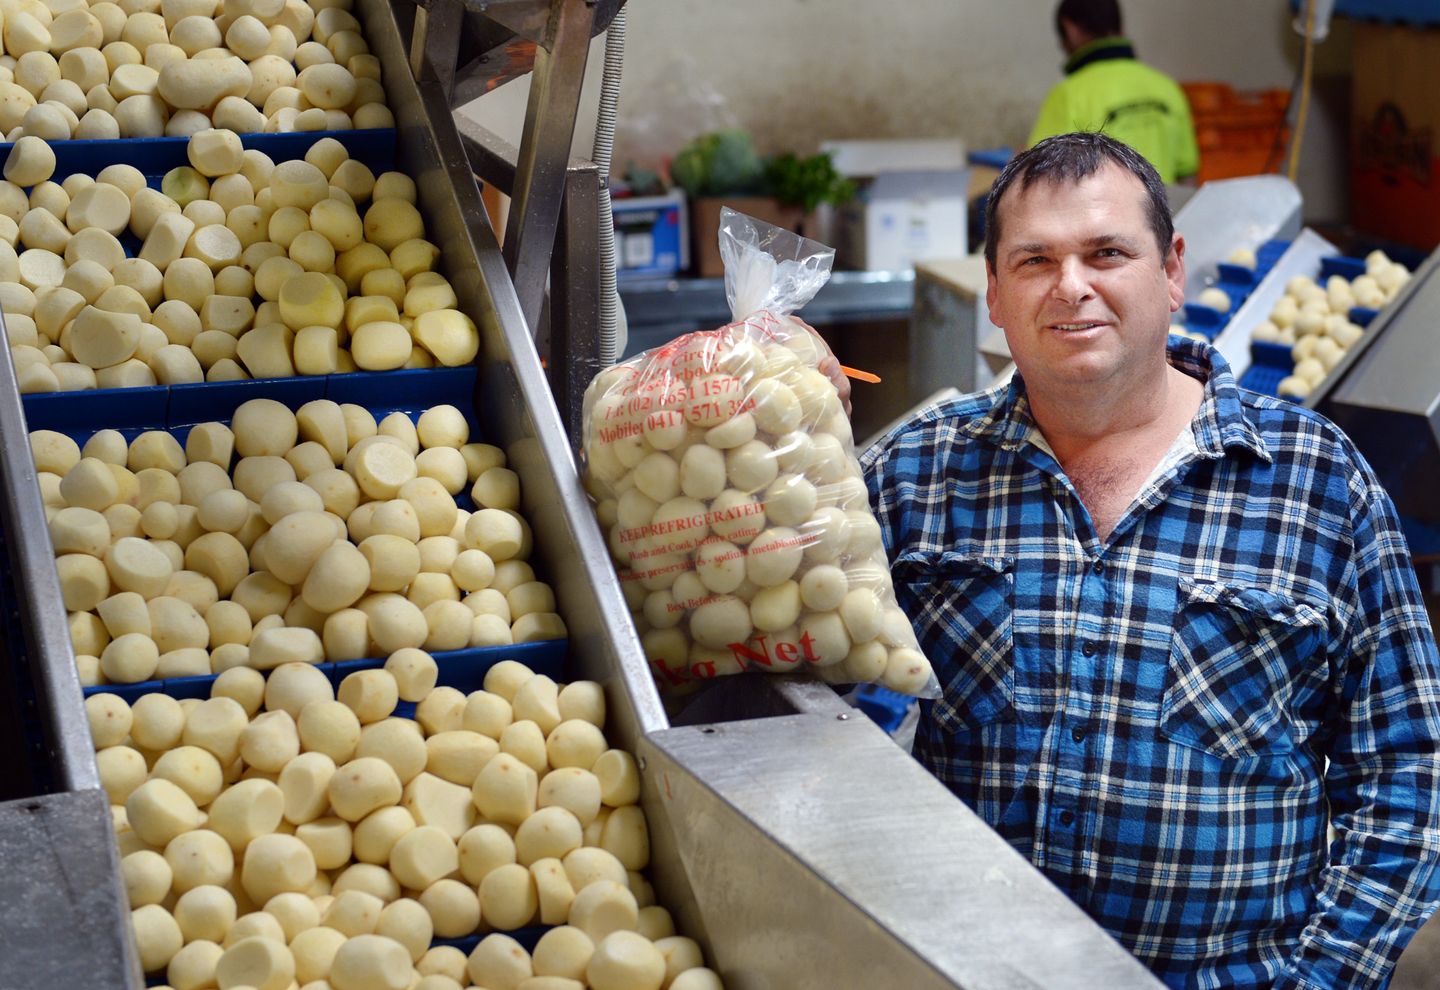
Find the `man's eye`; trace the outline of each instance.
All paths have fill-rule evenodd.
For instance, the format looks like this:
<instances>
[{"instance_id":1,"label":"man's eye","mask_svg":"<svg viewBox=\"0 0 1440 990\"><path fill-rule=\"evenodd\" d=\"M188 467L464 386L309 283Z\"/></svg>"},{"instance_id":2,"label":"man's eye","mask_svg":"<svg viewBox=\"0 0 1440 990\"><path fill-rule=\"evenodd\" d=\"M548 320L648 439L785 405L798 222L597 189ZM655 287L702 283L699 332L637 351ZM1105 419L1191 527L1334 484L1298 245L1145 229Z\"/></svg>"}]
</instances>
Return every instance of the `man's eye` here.
<instances>
[{"instance_id":1,"label":"man's eye","mask_svg":"<svg viewBox=\"0 0 1440 990\"><path fill-rule=\"evenodd\" d=\"M1046 260L1043 256L1033 256L1024 259L1021 263L1024 266L1033 266L1041 264Z\"/></svg>"},{"instance_id":2,"label":"man's eye","mask_svg":"<svg viewBox=\"0 0 1440 990\"><path fill-rule=\"evenodd\" d=\"M1111 247L1109 248L1102 248L1097 253L1098 256L1104 258L1116 258L1122 256L1122 252L1118 249Z\"/></svg>"}]
</instances>

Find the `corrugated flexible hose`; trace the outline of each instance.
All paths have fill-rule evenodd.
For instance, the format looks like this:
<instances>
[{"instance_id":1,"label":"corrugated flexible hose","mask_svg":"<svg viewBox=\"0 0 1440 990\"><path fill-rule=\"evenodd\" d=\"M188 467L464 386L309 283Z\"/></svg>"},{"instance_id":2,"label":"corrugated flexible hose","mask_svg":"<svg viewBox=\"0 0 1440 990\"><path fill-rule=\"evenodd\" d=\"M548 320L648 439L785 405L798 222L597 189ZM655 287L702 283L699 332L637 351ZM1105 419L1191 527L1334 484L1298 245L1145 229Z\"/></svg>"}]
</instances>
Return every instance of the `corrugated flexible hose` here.
<instances>
[{"instance_id":1,"label":"corrugated flexible hose","mask_svg":"<svg viewBox=\"0 0 1440 990\"><path fill-rule=\"evenodd\" d=\"M599 356L602 367L614 364L619 358L626 343L616 279L617 264L613 217L609 183L624 49L626 9L622 6L609 25L606 35L602 82L592 160L596 163L600 182L598 240L600 290L599 295Z\"/></svg>"}]
</instances>

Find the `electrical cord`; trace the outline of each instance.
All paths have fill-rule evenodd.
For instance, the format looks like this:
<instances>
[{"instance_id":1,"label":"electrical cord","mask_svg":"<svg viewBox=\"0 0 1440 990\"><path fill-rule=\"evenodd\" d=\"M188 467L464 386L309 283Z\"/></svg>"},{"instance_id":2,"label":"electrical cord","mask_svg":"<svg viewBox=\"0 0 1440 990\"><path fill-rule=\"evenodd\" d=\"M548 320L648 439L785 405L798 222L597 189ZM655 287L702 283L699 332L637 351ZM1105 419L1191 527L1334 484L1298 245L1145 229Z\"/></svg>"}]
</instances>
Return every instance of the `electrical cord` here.
<instances>
[{"instance_id":1,"label":"electrical cord","mask_svg":"<svg viewBox=\"0 0 1440 990\"><path fill-rule=\"evenodd\" d=\"M1299 102L1294 132L1292 136L1287 175L1288 179L1294 184L1298 173L1299 161L1308 114L1312 84L1314 52L1314 33L1315 11L1317 0L1306 0L1306 17L1302 55Z\"/></svg>"}]
</instances>

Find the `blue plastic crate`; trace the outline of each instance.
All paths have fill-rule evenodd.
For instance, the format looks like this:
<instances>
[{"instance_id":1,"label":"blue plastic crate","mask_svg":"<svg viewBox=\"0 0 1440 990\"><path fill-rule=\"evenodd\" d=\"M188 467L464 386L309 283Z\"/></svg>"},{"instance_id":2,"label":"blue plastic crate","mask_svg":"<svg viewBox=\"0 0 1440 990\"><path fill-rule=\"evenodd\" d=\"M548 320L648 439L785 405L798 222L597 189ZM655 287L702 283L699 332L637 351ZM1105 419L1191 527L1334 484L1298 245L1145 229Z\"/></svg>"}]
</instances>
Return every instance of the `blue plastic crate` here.
<instances>
[{"instance_id":1,"label":"blue plastic crate","mask_svg":"<svg viewBox=\"0 0 1440 990\"><path fill-rule=\"evenodd\" d=\"M876 684L862 684L856 691L853 703L887 733L893 733L903 721L910 706L916 702L915 698L896 692Z\"/></svg>"},{"instance_id":2,"label":"blue plastic crate","mask_svg":"<svg viewBox=\"0 0 1440 990\"><path fill-rule=\"evenodd\" d=\"M1367 327L1378 315L1381 310L1365 307L1361 307L1357 306L1352 308L1348 314L1348 318L1351 322L1363 327Z\"/></svg>"},{"instance_id":3,"label":"blue plastic crate","mask_svg":"<svg viewBox=\"0 0 1440 990\"><path fill-rule=\"evenodd\" d=\"M1257 281L1270 271L1289 247L1291 242L1287 240L1271 240L1262 244L1256 251L1257 262L1256 267Z\"/></svg>"},{"instance_id":4,"label":"blue plastic crate","mask_svg":"<svg viewBox=\"0 0 1440 990\"><path fill-rule=\"evenodd\" d=\"M502 660L516 660L536 672L560 681L564 676L569 645L564 639L432 653L439 669L437 684L469 692L481 688L486 672ZM178 699L208 699L217 674L121 684L109 684L86 687L82 690L86 697L97 694L114 694L132 703L145 694L162 693ZM337 689L346 676L357 671L384 667L384 659L368 659L320 663L315 665ZM414 717L415 704L402 702L397 707L395 714L402 717Z\"/></svg>"},{"instance_id":5,"label":"blue plastic crate","mask_svg":"<svg viewBox=\"0 0 1440 990\"><path fill-rule=\"evenodd\" d=\"M1187 329L1200 332L1212 339L1223 329L1228 319L1228 315L1216 309L1198 303L1186 302L1183 308L1183 322Z\"/></svg>"},{"instance_id":6,"label":"blue plastic crate","mask_svg":"<svg viewBox=\"0 0 1440 990\"><path fill-rule=\"evenodd\" d=\"M967 160L969 164L1001 169L1014 157L1014 150L1007 146L986 149L977 149L969 151L967 155Z\"/></svg>"},{"instance_id":7,"label":"blue plastic crate","mask_svg":"<svg viewBox=\"0 0 1440 990\"><path fill-rule=\"evenodd\" d=\"M1228 286L1247 287L1247 291L1259 282L1259 278L1255 269L1227 262L1220 262L1217 266L1218 280L1230 291Z\"/></svg>"},{"instance_id":8,"label":"blue plastic crate","mask_svg":"<svg viewBox=\"0 0 1440 990\"><path fill-rule=\"evenodd\" d=\"M1348 280L1352 280L1366 274L1365 260L1346 256L1326 256L1321 258L1320 276L1318 280L1322 287L1329 278L1337 275Z\"/></svg>"},{"instance_id":9,"label":"blue plastic crate","mask_svg":"<svg viewBox=\"0 0 1440 990\"><path fill-rule=\"evenodd\" d=\"M1279 343L1258 341L1252 340L1250 347L1253 363L1269 368L1280 369L1288 375L1294 366L1291 345Z\"/></svg>"},{"instance_id":10,"label":"blue plastic crate","mask_svg":"<svg viewBox=\"0 0 1440 990\"><path fill-rule=\"evenodd\" d=\"M1239 383L1241 387L1263 394L1278 397L1277 388L1279 382L1290 374L1290 370L1277 368L1259 364L1252 364L1241 377Z\"/></svg>"},{"instance_id":11,"label":"blue plastic crate","mask_svg":"<svg viewBox=\"0 0 1440 990\"><path fill-rule=\"evenodd\" d=\"M74 140L48 142L56 157L55 181L75 173L93 175L108 165L127 164L136 167L158 186L158 179L172 168L188 164L188 137L155 137L118 140ZM396 130L392 128L358 130L295 132L281 134L253 133L240 135L242 147L262 151L277 162L299 158L318 140L329 137L340 141L353 157L363 161L373 169L388 170L393 168L396 158ZM14 143L0 141L0 160L7 156Z\"/></svg>"},{"instance_id":12,"label":"blue plastic crate","mask_svg":"<svg viewBox=\"0 0 1440 990\"><path fill-rule=\"evenodd\" d=\"M359 404L382 416L399 410L413 417L432 405L452 403L466 413L475 440L481 437L473 417L473 394L477 372L474 366L463 367L351 373L347 374L71 392L33 393L21 397L30 430L47 429L72 435L82 442L99 429L116 429L129 440L148 430L164 429L174 433L183 444L190 427L203 422L229 420L238 404L253 398L272 398L294 408L316 399Z\"/></svg>"}]
</instances>

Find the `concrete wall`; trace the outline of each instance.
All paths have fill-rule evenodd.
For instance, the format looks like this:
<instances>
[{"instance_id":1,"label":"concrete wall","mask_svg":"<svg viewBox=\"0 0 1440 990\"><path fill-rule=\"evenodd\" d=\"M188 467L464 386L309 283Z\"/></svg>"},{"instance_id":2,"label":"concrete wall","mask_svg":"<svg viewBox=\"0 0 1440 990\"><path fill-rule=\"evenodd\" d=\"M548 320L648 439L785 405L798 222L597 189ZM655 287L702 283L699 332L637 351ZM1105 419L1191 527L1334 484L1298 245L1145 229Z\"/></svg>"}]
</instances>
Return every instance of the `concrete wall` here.
<instances>
[{"instance_id":1,"label":"concrete wall","mask_svg":"<svg viewBox=\"0 0 1440 990\"><path fill-rule=\"evenodd\" d=\"M821 140L842 138L960 136L972 149L1023 143L1045 91L1059 78L1062 58L1053 29L1053 0L893 0L887 4L854 0L629 0L626 60L615 159L617 173L630 161L655 168L691 137L722 124L750 129L761 152L812 152ZM1287 88L1296 74L1300 48L1286 0L1127 0L1125 24L1142 58L1181 80L1220 80L1241 88ZM1348 23L1337 19L1330 39L1317 50L1317 98L1312 106L1301 185L1309 218L1335 219L1344 216L1344 137L1350 44ZM519 79L465 109L493 128L518 140L528 82ZM577 137L577 153L589 153L602 47L596 41Z\"/></svg>"}]
</instances>

